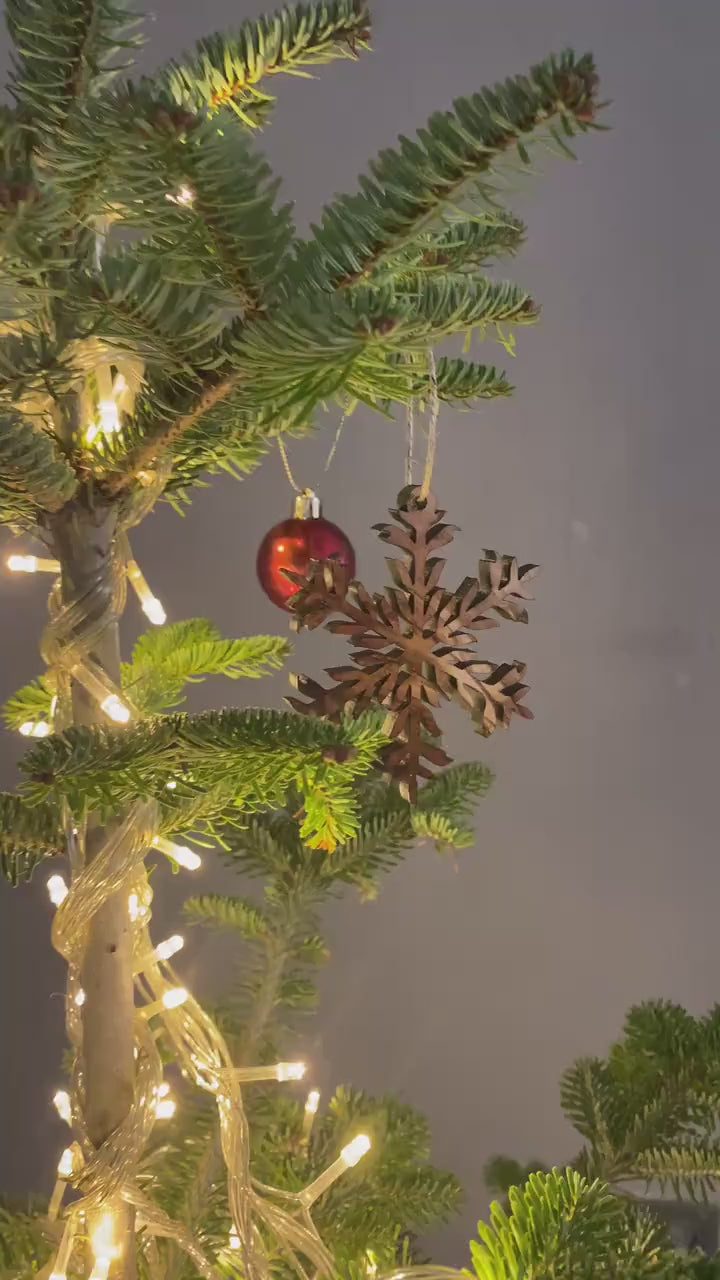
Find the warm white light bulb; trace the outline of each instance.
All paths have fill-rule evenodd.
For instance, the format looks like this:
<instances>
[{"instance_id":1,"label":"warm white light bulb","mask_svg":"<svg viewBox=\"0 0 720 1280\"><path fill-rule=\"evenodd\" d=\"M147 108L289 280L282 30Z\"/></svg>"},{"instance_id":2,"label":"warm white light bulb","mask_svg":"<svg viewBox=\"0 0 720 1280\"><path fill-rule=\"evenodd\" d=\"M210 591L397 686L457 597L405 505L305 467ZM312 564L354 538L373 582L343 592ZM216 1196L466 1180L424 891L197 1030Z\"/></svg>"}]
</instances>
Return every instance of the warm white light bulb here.
<instances>
[{"instance_id":1,"label":"warm white light bulb","mask_svg":"<svg viewBox=\"0 0 720 1280\"><path fill-rule=\"evenodd\" d=\"M46 572L56 574L60 572L60 563L54 559L39 557L32 555L14 554L7 557L6 564L10 571L27 573Z\"/></svg>"},{"instance_id":2,"label":"warm white light bulb","mask_svg":"<svg viewBox=\"0 0 720 1280\"><path fill-rule=\"evenodd\" d=\"M193 204L195 198L195 194L190 186L183 184L174 192L170 192L166 193L166 199L173 203L183 206L189 206Z\"/></svg>"},{"instance_id":3,"label":"warm white light bulb","mask_svg":"<svg viewBox=\"0 0 720 1280\"><path fill-rule=\"evenodd\" d=\"M100 430L105 434L112 434L120 430L120 421L118 407L115 401L111 399L101 399L98 406L99 424Z\"/></svg>"},{"instance_id":4,"label":"warm white light bulb","mask_svg":"<svg viewBox=\"0 0 720 1280\"><path fill-rule=\"evenodd\" d=\"M166 612L162 603L157 597L150 595L142 601L141 608L149 620L153 625L160 626L166 622L167 618Z\"/></svg>"},{"instance_id":5,"label":"warm white light bulb","mask_svg":"<svg viewBox=\"0 0 720 1280\"><path fill-rule=\"evenodd\" d=\"M58 875L52 875L47 882L47 889L51 902L56 906L60 906L68 894L68 888L62 876Z\"/></svg>"},{"instance_id":6,"label":"warm white light bulb","mask_svg":"<svg viewBox=\"0 0 720 1280\"><path fill-rule=\"evenodd\" d=\"M188 870L197 870L202 864L202 860L199 854L186 846L175 845L173 849L172 855L179 864Z\"/></svg>"},{"instance_id":7,"label":"warm white light bulb","mask_svg":"<svg viewBox=\"0 0 720 1280\"><path fill-rule=\"evenodd\" d=\"M18 572L33 573L37 572L38 564L37 557L33 555L23 555L13 554L8 557L6 563L9 570L13 572Z\"/></svg>"},{"instance_id":8,"label":"warm white light bulb","mask_svg":"<svg viewBox=\"0 0 720 1280\"><path fill-rule=\"evenodd\" d=\"M315 1089L309 1092L306 1101L304 1111L301 1133L301 1139L304 1144L308 1143L310 1138L321 1096L319 1090Z\"/></svg>"},{"instance_id":9,"label":"warm white light bulb","mask_svg":"<svg viewBox=\"0 0 720 1280\"><path fill-rule=\"evenodd\" d=\"M53 1103L59 1116L65 1123L70 1124L72 1119L71 1102L68 1092L64 1090L57 1090L53 1097Z\"/></svg>"},{"instance_id":10,"label":"warm white light bulb","mask_svg":"<svg viewBox=\"0 0 720 1280\"><path fill-rule=\"evenodd\" d=\"M181 866L188 870L197 870L202 864L202 858L187 846L179 845L163 837L157 836L152 841L153 845L170 857Z\"/></svg>"},{"instance_id":11,"label":"warm white light bulb","mask_svg":"<svg viewBox=\"0 0 720 1280\"><path fill-rule=\"evenodd\" d=\"M50 725L45 721L25 721L19 728L20 734L27 737L43 738L47 736L51 733Z\"/></svg>"},{"instance_id":12,"label":"warm white light bulb","mask_svg":"<svg viewBox=\"0 0 720 1280\"><path fill-rule=\"evenodd\" d=\"M306 1070L306 1064L302 1062L282 1062L277 1064L276 1071L276 1077L279 1082L283 1082L302 1079Z\"/></svg>"},{"instance_id":13,"label":"warm white light bulb","mask_svg":"<svg viewBox=\"0 0 720 1280\"><path fill-rule=\"evenodd\" d=\"M167 1097L170 1092L170 1084L166 1081L162 1081L157 1089L157 1096L160 1098Z\"/></svg>"},{"instance_id":14,"label":"warm white light bulb","mask_svg":"<svg viewBox=\"0 0 720 1280\"><path fill-rule=\"evenodd\" d=\"M169 1010L180 1006L186 1002L189 996L188 991L184 988L180 987L176 987L165 992L162 997L162 1003L165 1008Z\"/></svg>"},{"instance_id":15,"label":"warm white light bulb","mask_svg":"<svg viewBox=\"0 0 720 1280\"><path fill-rule=\"evenodd\" d=\"M184 945L184 938L180 935L173 935L159 944L155 949L154 954L155 959L161 961L167 961L180 950Z\"/></svg>"},{"instance_id":16,"label":"warm white light bulb","mask_svg":"<svg viewBox=\"0 0 720 1280\"><path fill-rule=\"evenodd\" d=\"M166 789L172 790L176 789L178 784L176 780L169 780L166 785Z\"/></svg>"},{"instance_id":17,"label":"warm white light bulb","mask_svg":"<svg viewBox=\"0 0 720 1280\"><path fill-rule=\"evenodd\" d=\"M175 1114L176 1108L176 1104L173 1099L167 1097L157 1100L155 1107L155 1114L158 1119L169 1119Z\"/></svg>"},{"instance_id":18,"label":"warm white light bulb","mask_svg":"<svg viewBox=\"0 0 720 1280\"><path fill-rule=\"evenodd\" d=\"M66 1179L72 1176L74 1164L74 1156L71 1148L68 1148L63 1151L59 1162L57 1171L59 1176Z\"/></svg>"},{"instance_id":19,"label":"warm white light bulb","mask_svg":"<svg viewBox=\"0 0 720 1280\"><path fill-rule=\"evenodd\" d=\"M105 698L101 705L101 709L107 714L109 718L118 723L127 723L130 718L130 710L115 693Z\"/></svg>"},{"instance_id":20,"label":"warm white light bulb","mask_svg":"<svg viewBox=\"0 0 720 1280\"><path fill-rule=\"evenodd\" d=\"M353 1140L342 1149L340 1157L347 1167L352 1167L357 1164L364 1155L370 1150L371 1144L370 1138L365 1134L361 1134L356 1136Z\"/></svg>"},{"instance_id":21,"label":"warm white light bulb","mask_svg":"<svg viewBox=\"0 0 720 1280\"><path fill-rule=\"evenodd\" d=\"M121 1249L115 1240L115 1217L111 1211L106 1211L100 1217L91 1233L90 1238L95 1261L92 1274L101 1277L107 1275L111 1262L120 1256Z\"/></svg>"},{"instance_id":22,"label":"warm white light bulb","mask_svg":"<svg viewBox=\"0 0 720 1280\"><path fill-rule=\"evenodd\" d=\"M239 1250L241 1247L241 1243L240 1238L236 1230L233 1227L230 1231L228 1240L229 1248L233 1250Z\"/></svg>"},{"instance_id":23,"label":"warm white light bulb","mask_svg":"<svg viewBox=\"0 0 720 1280\"><path fill-rule=\"evenodd\" d=\"M81 1007L85 1004L86 998L86 994L83 988L78 988L74 998L74 1002L77 1007Z\"/></svg>"}]
</instances>

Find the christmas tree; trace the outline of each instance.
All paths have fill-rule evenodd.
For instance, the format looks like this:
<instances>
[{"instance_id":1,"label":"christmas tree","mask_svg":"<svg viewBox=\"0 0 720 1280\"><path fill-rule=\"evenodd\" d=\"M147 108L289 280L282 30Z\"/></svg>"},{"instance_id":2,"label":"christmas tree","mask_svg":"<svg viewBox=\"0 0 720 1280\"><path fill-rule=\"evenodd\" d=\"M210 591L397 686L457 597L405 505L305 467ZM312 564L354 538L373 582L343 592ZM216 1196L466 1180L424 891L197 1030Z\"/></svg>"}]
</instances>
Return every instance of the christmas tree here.
<instances>
[{"instance_id":1,"label":"christmas tree","mask_svg":"<svg viewBox=\"0 0 720 1280\"><path fill-rule=\"evenodd\" d=\"M331 1273L336 1265L315 1224L311 1208L369 1150L369 1135L355 1132L327 1169L302 1187L269 1186L251 1170L252 1141L243 1085L298 1076L297 1064L238 1062L217 1025L179 982L169 962L175 946L150 940L149 850L191 870L200 860L186 838L228 843L228 831L248 832L261 812L300 814L297 838L310 861L357 840L364 813L357 784L379 764L402 783L405 827L447 841L453 815L423 804L421 781L446 760L428 704L450 695L469 708L481 733L505 722L522 698L521 669L461 658L470 630L492 625L486 614L522 619L523 574L511 560L488 553L477 579L464 581L456 596L438 587L434 549L448 540L426 479L400 496L397 531L381 534L409 555L411 569L395 560L394 617L348 580L342 560L328 566L331 599L318 603L325 579L298 586L296 616L311 626L345 610L333 629L356 637L368 671L380 646L390 674L339 706L304 707L295 712L231 710L196 715L167 711L185 682L213 672L256 676L284 657L285 643L265 636L226 642L204 623L148 641L123 665L117 628L130 584L151 623L163 627L165 613L133 557L128 534L161 499L179 505L210 472L249 472L274 438L309 429L317 406L334 398L347 413L359 402L387 414L418 399L454 403L507 394L509 382L495 367L459 357L432 358L432 347L453 334L510 337L513 326L534 321L538 308L522 288L485 276L482 267L519 246L524 228L496 203L502 175L524 169L538 141L562 151L594 121L597 82L591 59L567 53L433 116L418 136L380 154L354 195L337 197L307 240L298 239L254 138L271 111L270 75L305 71L334 57L354 57L368 45L369 17L363 0L300 4L201 42L192 53L135 82L125 76L139 29L118 0L8 0L6 18L15 49L9 90L14 106L2 110L3 177L1 207L4 326L1 341L0 518L24 538L9 568L51 575L50 621L40 643L47 673L13 700L7 715L34 743L22 762L23 790L0 798L0 850L7 877L21 881L42 858L66 856L71 876L48 880L56 907L52 937L68 968L66 1011L72 1062L66 1110L74 1131L48 1218L60 1223L47 1273L105 1277L156 1268L162 1240L170 1240L207 1279L225 1266L262 1280L280 1255L297 1274ZM217 1256L162 1204L160 1176L145 1164L165 1094L164 1068L170 1062L215 1106L233 1242ZM388 646L397 636L408 673Z\"/></svg>"}]
</instances>

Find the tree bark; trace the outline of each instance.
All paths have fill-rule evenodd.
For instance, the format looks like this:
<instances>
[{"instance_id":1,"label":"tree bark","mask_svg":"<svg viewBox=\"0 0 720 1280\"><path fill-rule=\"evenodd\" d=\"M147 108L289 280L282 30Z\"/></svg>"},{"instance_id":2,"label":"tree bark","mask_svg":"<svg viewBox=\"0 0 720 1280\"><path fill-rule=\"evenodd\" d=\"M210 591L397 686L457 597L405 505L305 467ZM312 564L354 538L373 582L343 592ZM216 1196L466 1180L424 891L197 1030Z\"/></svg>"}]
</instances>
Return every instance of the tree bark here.
<instances>
[{"instance_id":1,"label":"tree bark","mask_svg":"<svg viewBox=\"0 0 720 1280\"><path fill-rule=\"evenodd\" d=\"M134 1039L134 991L132 949L127 892L119 890L99 909L92 921L81 977L86 999L82 1008L83 1038L84 1118L90 1140L98 1148L125 1119L133 1100L135 1080ZM116 510L111 506L91 507L72 503L52 519L52 534L56 555L60 562L63 599L67 602L100 589L100 599L93 611L99 618L112 599L112 549L116 526ZM110 619L97 641L91 655L117 686L121 681L118 619ZM72 684L72 708L74 725L96 725L108 723L99 705L76 680ZM87 823L86 858L92 860L110 832L91 814ZM132 1266L132 1215L125 1209L116 1225L122 1236L125 1275Z\"/></svg>"}]
</instances>

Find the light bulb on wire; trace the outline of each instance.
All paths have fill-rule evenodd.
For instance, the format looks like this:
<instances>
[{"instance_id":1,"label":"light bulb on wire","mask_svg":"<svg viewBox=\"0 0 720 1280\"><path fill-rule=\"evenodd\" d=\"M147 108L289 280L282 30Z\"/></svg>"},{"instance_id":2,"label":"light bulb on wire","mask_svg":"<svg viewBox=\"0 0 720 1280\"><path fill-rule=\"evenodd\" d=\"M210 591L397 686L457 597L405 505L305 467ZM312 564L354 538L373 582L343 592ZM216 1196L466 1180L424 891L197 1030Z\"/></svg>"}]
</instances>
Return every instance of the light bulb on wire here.
<instances>
[{"instance_id":1,"label":"light bulb on wire","mask_svg":"<svg viewBox=\"0 0 720 1280\"><path fill-rule=\"evenodd\" d=\"M188 870L197 870L202 864L202 859L197 853L186 846L177 844L161 836L155 836L152 842L153 846L160 850L179 865Z\"/></svg>"},{"instance_id":2,"label":"light bulb on wire","mask_svg":"<svg viewBox=\"0 0 720 1280\"><path fill-rule=\"evenodd\" d=\"M189 994L185 988L177 987L166 991L162 997L162 1003L165 1009L170 1010L181 1006L188 1000Z\"/></svg>"},{"instance_id":3,"label":"light bulb on wire","mask_svg":"<svg viewBox=\"0 0 720 1280\"><path fill-rule=\"evenodd\" d=\"M371 1139L365 1134L359 1134L341 1150L340 1156L333 1163L299 1194L300 1201L306 1210L348 1169L355 1166L367 1153L371 1146Z\"/></svg>"},{"instance_id":4,"label":"light bulb on wire","mask_svg":"<svg viewBox=\"0 0 720 1280\"><path fill-rule=\"evenodd\" d=\"M148 619L153 625L160 626L166 622L167 618L166 612L162 603L152 592L138 564L133 558L129 558L126 563L126 570L129 581L134 590L143 611Z\"/></svg>"},{"instance_id":5,"label":"light bulb on wire","mask_svg":"<svg viewBox=\"0 0 720 1280\"><path fill-rule=\"evenodd\" d=\"M234 1073L240 1081L249 1083L256 1082L273 1081L284 1082L301 1080L306 1072L306 1064L302 1062L281 1062L277 1063L254 1067L242 1067L234 1068Z\"/></svg>"},{"instance_id":6,"label":"light bulb on wire","mask_svg":"<svg viewBox=\"0 0 720 1280\"><path fill-rule=\"evenodd\" d=\"M104 699L101 704L101 708L110 719L119 724L127 724L130 718L130 710L122 701L119 696L115 694L111 694Z\"/></svg>"},{"instance_id":7,"label":"light bulb on wire","mask_svg":"<svg viewBox=\"0 0 720 1280\"><path fill-rule=\"evenodd\" d=\"M23 736L28 737L43 738L51 735L51 727L47 721L26 721L19 726L19 733Z\"/></svg>"},{"instance_id":8,"label":"light bulb on wire","mask_svg":"<svg viewBox=\"0 0 720 1280\"><path fill-rule=\"evenodd\" d=\"M34 555L12 554L6 560L7 568L12 572L33 574L37 572L43 572L59 574L60 570L60 562L54 559L38 557Z\"/></svg>"},{"instance_id":9,"label":"light bulb on wire","mask_svg":"<svg viewBox=\"0 0 720 1280\"><path fill-rule=\"evenodd\" d=\"M57 1090L53 1097L53 1103L59 1116L66 1124L70 1125L72 1120L71 1101L68 1092L64 1090Z\"/></svg>"},{"instance_id":10,"label":"light bulb on wire","mask_svg":"<svg viewBox=\"0 0 720 1280\"><path fill-rule=\"evenodd\" d=\"M62 876L57 874L49 877L47 883L47 890L51 901L56 907L60 906L68 894L68 888L66 883Z\"/></svg>"}]
</instances>

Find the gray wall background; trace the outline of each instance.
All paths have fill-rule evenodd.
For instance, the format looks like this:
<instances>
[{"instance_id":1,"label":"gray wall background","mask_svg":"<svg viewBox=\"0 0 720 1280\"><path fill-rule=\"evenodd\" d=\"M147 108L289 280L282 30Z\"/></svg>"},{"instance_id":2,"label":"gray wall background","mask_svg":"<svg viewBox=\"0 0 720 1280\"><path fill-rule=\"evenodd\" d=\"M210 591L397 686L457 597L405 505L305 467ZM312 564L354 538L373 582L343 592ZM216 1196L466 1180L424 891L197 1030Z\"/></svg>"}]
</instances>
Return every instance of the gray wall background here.
<instances>
[{"instance_id":1,"label":"gray wall background","mask_svg":"<svg viewBox=\"0 0 720 1280\"><path fill-rule=\"evenodd\" d=\"M630 1002L658 994L703 1009L718 996L717 727L718 718L716 549L720 532L716 382L720 269L715 248L719 188L715 126L720 8L710 0L375 0L375 52L356 63L335 64L313 82L279 81L280 106L263 141L304 226L333 192L348 186L375 150L422 123L432 109L568 44L596 53L613 130L579 142L579 164L550 159L513 201L530 223L529 245L511 271L545 305L541 326L519 335L515 399L465 415L443 412L435 489L462 532L451 555L449 581L472 572L481 546L495 546L543 564L530 629L499 632L489 651L529 659L536 721L485 744L451 715L450 745L457 759L481 755L497 770L497 784L478 814L478 845L452 863L420 849L394 875L375 904L342 901L327 920L334 958L322 981L322 1008L310 1049L315 1079L397 1092L430 1115L436 1159L454 1168L467 1187L467 1213L433 1245L437 1257L464 1261L467 1237L485 1204L480 1165L495 1149L560 1161L574 1150L557 1104L557 1075L575 1054L605 1050ZM9 1192L47 1185L63 1137L48 1108L60 1050L62 972L46 941L50 916L41 874L29 889L0 893L0 1023L6 1036L0 1079L0 1188ZM137 558L174 619L204 613L230 633L283 630L283 621L254 583L254 551L265 529L288 510L290 495L276 454L242 487L222 480L200 493L184 521L163 508L135 536ZM346 431L331 475L320 477L335 418L315 441L291 449L300 479L321 488L328 516L339 519L356 544L365 581L384 582L382 554L368 527L383 516L402 483L403 431L360 411ZM36 643L45 612L43 582L2 582L2 696L37 672ZM149 67L205 32L261 10L252 0L157 0L144 61ZM197 706L228 700L279 702L286 688L281 675L272 683L203 692ZM337 657L343 644L303 637L293 667L310 671ZM208 944L197 938L188 947L185 972L202 988L213 978ZM172 919L191 878L164 882L158 934ZM12 786L17 743L4 735L1 783ZM211 868L202 884L221 883Z\"/></svg>"}]
</instances>

